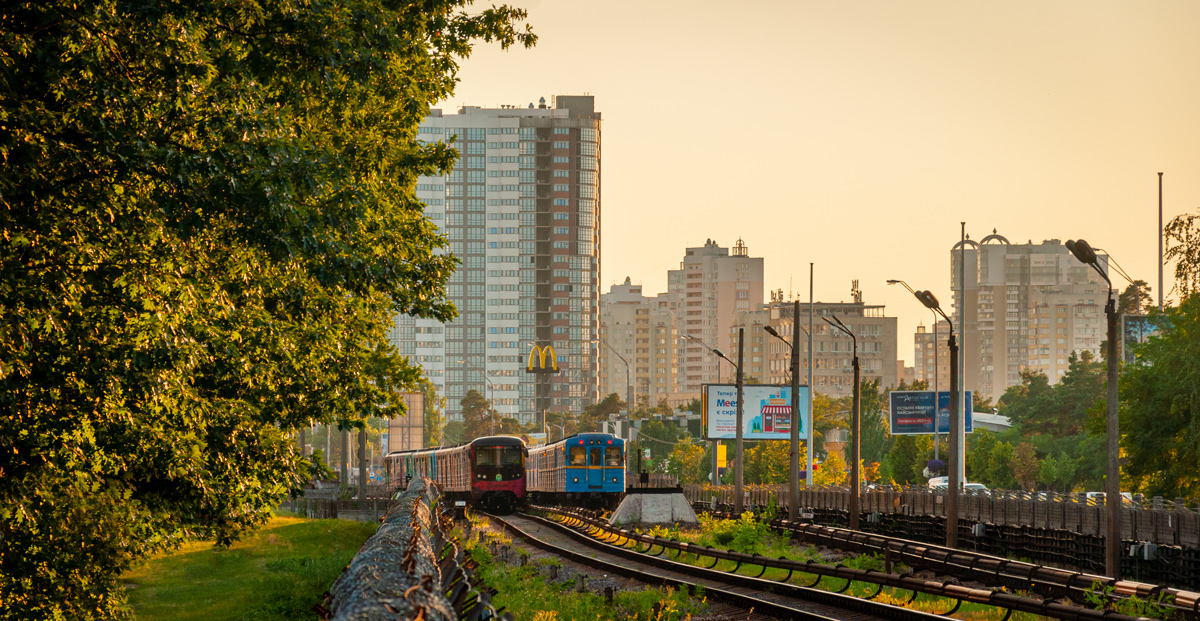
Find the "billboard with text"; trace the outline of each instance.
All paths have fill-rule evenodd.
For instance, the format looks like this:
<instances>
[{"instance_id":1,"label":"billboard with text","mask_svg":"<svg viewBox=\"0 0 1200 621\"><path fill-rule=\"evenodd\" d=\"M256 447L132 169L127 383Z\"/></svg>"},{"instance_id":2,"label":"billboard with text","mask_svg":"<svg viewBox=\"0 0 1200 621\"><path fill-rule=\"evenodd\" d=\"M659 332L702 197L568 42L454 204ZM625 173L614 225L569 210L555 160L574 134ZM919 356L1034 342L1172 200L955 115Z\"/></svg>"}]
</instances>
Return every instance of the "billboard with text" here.
<instances>
[{"instance_id":1,"label":"billboard with text","mask_svg":"<svg viewBox=\"0 0 1200 621\"><path fill-rule=\"evenodd\" d=\"M892 391L889 396L889 418L891 435L917 435L934 433L934 391ZM942 391L938 393L938 433L949 433L950 419L950 391ZM973 432L972 411L972 391L966 391L965 401L968 406L966 410L966 423L964 433Z\"/></svg>"},{"instance_id":2,"label":"billboard with text","mask_svg":"<svg viewBox=\"0 0 1200 621\"><path fill-rule=\"evenodd\" d=\"M791 408L791 386L761 385L756 384L743 386L743 438L751 440L790 440L791 428L794 419L799 428L799 437L805 440L808 436L805 426L808 419L808 387L799 387L799 416L793 418ZM706 439L736 439L737 390L735 385L710 384L702 387L702 416Z\"/></svg>"}]
</instances>

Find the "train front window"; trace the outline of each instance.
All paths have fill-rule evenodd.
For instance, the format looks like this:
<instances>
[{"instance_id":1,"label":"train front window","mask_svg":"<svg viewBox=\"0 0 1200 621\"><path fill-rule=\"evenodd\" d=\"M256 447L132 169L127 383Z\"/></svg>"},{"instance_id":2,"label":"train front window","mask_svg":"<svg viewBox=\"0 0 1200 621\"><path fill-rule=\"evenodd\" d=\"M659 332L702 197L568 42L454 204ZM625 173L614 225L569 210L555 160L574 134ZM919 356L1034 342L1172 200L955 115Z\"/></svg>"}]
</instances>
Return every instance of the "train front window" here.
<instances>
[{"instance_id":1,"label":"train front window","mask_svg":"<svg viewBox=\"0 0 1200 621\"><path fill-rule=\"evenodd\" d=\"M590 459L589 466L601 466L603 457L602 448L593 448L590 452Z\"/></svg>"},{"instance_id":2,"label":"train front window","mask_svg":"<svg viewBox=\"0 0 1200 621\"><path fill-rule=\"evenodd\" d=\"M582 466L586 465L586 449L581 446L572 446L570 449L570 466Z\"/></svg>"},{"instance_id":3,"label":"train front window","mask_svg":"<svg viewBox=\"0 0 1200 621\"><path fill-rule=\"evenodd\" d=\"M622 466L622 448L611 446L606 448L605 459L605 466L614 467L618 467Z\"/></svg>"},{"instance_id":4,"label":"train front window","mask_svg":"<svg viewBox=\"0 0 1200 621\"><path fill-rule=\"evenodd\" d=\"M514 446L506 447L480 447L476 449L476 466L519 466L523 465L523 452L520 447Z\"/></svg>"}]
</instances>

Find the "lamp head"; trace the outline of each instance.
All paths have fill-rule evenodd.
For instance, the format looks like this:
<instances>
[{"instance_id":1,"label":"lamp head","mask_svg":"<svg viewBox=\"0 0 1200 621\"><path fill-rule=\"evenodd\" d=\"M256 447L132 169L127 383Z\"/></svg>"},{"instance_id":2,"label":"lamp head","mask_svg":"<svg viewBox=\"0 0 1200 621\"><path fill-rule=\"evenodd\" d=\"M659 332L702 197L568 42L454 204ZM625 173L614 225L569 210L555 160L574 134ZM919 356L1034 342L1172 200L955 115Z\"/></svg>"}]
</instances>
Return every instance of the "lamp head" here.
<instances>
[{"instance_id":1,"label":"lamp head","mask_svg":"<svg viewBox=\"0 0 1200 621\"><path fill-rule=\"evenodd\" d=\"M1079 240L1068 240L1065 245L1080 262L1089 265L1095 265L1097 261L1096 253L1085 240L1081 239Z\"/></svg>"},{"instance_id":2,"label":"lamp head","mask_svg":"<svg viewBox=\"0 0 1200 621\"><path fill-rule=\"evenodd\" d=\"M714 354L720 357L724 358L726 357L724 353L718 348L713 348L712 351Z\"/></svg>"},{"instance_id":3,"label":"lamp head","mask_svg":"<svg viewBox=\"0 0 1200 621\"><path fill-rule=\"evenodd\" d=\"M927 308L936 310L940 308L940 305L935 295L931 292L927 290L917 292L917 297Z\"/></svg>"},{"instance_id":4,"label":"lamp head","mask_svg":"<svg viewBox=\"0 0 1200 621\"><path fill-rule=\"evenodd\" d=\"M899 284L901 281L893 279L889 279L885 282L889 285Z\"/></svg>"},{"instance_id":5,"label":"lamp head","mask_svg":"<svg viewBox=\"0 0 1200 621\"><path fill-rule=\"evenodd\" d=\"M764 330L769 334L778 338L782 338L776 330L772 326L766 325L768 326L764 326Z\"/></svg>"}]
</instances>

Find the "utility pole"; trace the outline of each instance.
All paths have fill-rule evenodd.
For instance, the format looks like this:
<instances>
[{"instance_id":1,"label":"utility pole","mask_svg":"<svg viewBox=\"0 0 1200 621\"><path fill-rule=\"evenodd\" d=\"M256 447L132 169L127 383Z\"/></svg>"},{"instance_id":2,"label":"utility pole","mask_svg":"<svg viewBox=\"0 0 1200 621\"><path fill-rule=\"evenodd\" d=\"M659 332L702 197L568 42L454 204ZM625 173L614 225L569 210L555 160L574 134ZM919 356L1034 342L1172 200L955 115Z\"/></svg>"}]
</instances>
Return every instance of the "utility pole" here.
<instances>
[{"instance_id":1,"label":"utility pole","mask_svg":"<svg viewBox=\"0 0 1200 621\"><path fill-rule=\"evenodd\" d=\"M799 402L799 376L800 352L799 348L800 318L800 300L793 300L793 329L790 362L791 373L790 382L791 397L790 432L790 464L788 514L790 520L795 521L798 515L799 493L799 433L801 422Z\"/></svg>"},{"instance_id":2,"label":"utility pole","mask_svg":"<svg viewBox=\"0 0 1200 621\"><path fill-rule=\"evenodd\" d=\"M744 376L743 372L744 352L744 328L738 328L738 362L736 366L736 392L737 396L736 413L735 499L735 512L738 516L744 511L743 467L744 463L743 399Z\"/></svg>"},{"instance_id":3,"label":"utility pole","mask_svg":"<svg viewBox=\"0 0 1200 621\"><path fill-rule=\"evenodd\" d=\"M359 489L359 499L365 499L366 495L368 479L368 469L369 463L367 459L367 430L365 426L359 431L358 438Z\"/></svg>"},{"instance_id":4,"label":"utility pole","mask_svg":"<svg viewBox=\"0 0 1200 621\"><path fill-rule=\"evenodd\" d=\"M1162 182L1163 172L1158 172L1158 276L1158 284L1159 310L1162 311L1164 307L1164 298L1163 289L1164 285L1163 276L1163 265L1164 261L1163 252L1163 237L1164 233L1163 228L1162 191Z\"/></svg>"}]
</instances>

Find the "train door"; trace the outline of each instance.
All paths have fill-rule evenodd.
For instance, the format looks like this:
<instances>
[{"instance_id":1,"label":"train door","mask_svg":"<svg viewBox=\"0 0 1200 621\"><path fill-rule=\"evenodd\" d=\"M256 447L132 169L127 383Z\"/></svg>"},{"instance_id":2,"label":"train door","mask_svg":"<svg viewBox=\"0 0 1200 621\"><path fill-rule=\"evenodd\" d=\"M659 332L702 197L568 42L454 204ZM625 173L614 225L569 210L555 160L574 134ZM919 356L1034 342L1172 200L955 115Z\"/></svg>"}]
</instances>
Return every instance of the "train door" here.
<instances>
[{"instance_id":1,"label":"train door","mask_svg":"<svg viewBox=\"0 0 1200 621\"><path fill-rule=\"evenodd\" d=\"M597 446L589 447L588 454L588 460L587 477L588 487L592 489L599 489L603 486L604 462L604 451L603 447Z\"/></svg>"}]
</instances>

